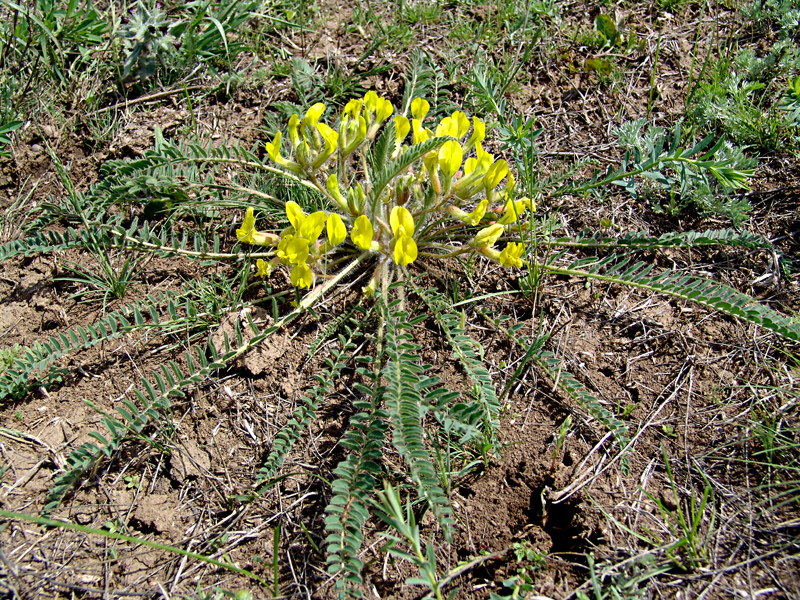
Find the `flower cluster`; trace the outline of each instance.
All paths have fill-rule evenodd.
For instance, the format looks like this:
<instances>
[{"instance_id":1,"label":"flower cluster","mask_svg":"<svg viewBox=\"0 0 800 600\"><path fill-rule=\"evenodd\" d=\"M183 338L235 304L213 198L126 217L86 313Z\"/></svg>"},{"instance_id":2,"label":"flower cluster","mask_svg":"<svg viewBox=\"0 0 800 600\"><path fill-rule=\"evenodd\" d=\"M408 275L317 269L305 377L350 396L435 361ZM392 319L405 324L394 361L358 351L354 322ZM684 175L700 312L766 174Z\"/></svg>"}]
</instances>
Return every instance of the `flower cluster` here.
<instances>
[{"instance_id":1,"label":"flower cluster","mask_svg":"<svg viewBox=\"0 0 800 600\"><path fill-rule=\"evenodd\" d=\"M326 106L320 102L310 107L302 119L296 114L289 119L288 130L291 152L284 156L280 131L265 145L270 160L317 190L329 200L332 211L318 211L308 215L294 202L286 202L286 214L291 225L278 235L256 231L252 207L247 212L242 226L236 231L239 242L275 247L275 256L270 262L257 261L258 275L268 276L279 263L291 267L292 285L309 288L334 249L349 254L369 252L403 266L413 263L420 256L449 256L476 251L508 268L523 266L524 245L509 241L502 251L495 249L496 243L527 209L536 210L528 198L514 199L515 181L506 160L496 158L482 147L486 132L485 123L458 110L443 118L432 131L423 124L431 106L426 100L417 97L410 105L411 119L401 114L391 118L395 110L390 102L371 91L362 98L348 101L335 129L321 121ZM370 164L377 153L369 151L383 125L385 129L380 142L383 164ZM458 232L483 225L472 238ZM324 230L327 239L319 241ZM348 226L350 243L346 245Z\"/></svg>"}]
</instances>

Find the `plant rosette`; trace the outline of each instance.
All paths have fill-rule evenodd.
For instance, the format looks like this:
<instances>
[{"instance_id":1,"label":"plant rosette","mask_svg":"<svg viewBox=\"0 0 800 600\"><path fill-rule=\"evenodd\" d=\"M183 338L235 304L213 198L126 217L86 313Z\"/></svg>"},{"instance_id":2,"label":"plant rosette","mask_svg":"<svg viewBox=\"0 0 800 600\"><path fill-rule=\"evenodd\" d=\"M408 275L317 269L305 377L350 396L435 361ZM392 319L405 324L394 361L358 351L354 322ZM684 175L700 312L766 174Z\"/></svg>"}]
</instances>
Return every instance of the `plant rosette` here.
<instances>
[{"instance_id":1,"label":"plant rosette","mask_svg":"<svg viewBox=\"0 0 800 600\"><path fill-rule=\"evenodd\" d=\"M312 187L328 200L329 209L306 214L296 202L287 202L285 207L290 226L277 235L256 230L253 206L247 209L245 219L236 233L240 243L275 247L275 254L271 261L258 260L257 275L266 278L279 264L288 267L292 284L300 288L309 288L335 264L365 253L375 256L381 265L391 262L404 267L419 260L478 253L508 268L523 266L525 245L510 240L501 251L496 244L523 215L536 207L529 198L515 198L515 181L507 162L482 149L487 125L477 117L470 119L461 110L443 118L432 130L424 125L431 105L420 97L411 102L411 119L401 114L389 119L396 111L390 102L371 91L362 98L349 101L333 128L322 120L326 106L322 103L313 104L302 118L294 113L288 121L289 152L283 156L281 131L266 146L268 157L289 176ZM374 293L376 286L371 284L364 293Z\"/></svg>"}]
</instances>

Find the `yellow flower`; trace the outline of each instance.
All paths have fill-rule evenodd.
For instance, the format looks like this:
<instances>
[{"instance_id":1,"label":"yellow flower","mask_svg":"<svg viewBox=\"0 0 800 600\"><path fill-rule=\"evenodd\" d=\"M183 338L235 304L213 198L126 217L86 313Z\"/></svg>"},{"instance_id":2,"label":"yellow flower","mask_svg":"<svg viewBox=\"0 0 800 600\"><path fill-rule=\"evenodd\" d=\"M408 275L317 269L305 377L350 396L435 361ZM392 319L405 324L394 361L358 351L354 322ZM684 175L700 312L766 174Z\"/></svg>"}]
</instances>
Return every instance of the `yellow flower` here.
<instances>
[{"instance_id":1,"label":"yellow flower","mask_svg":"<svg viewBox=\"0 0 800 600\"><path fill-rule=\"evenodd\" d=\"M431 151L423 156L423 163L428 174L434 191L436 195L441 194L441 182L439 178L438 171L439 158L436 151Z\"/></svg>"},{"instance_id":2,"label":"yellow flower","mask_svg":"<svg viewBox=\"0 0 800 600\"><path fill-rule=\"evenodd\" d=\"M516 267L518 268L522 266L522 262L521 257L524 251L524 247L523 244L513 242L509 242L504 250L500 254L499 261L502 266L507 267Z\"/></svg>"},{"instance_id":3,"label":"yellow flower","mask_svg":"<svg viewBox=\"0 0 800 600\"><path fill-rule=\"evenodd\" d=\"M479 231L476 235L471 245L477 248L487 248L493 246L505 230L502 224L494 224Z\"/></svg>"},{"instance_id":4,"label":"yellow flower","mask_svg":"<svg viewBox=\"0 0 800 600\"><path fill-rule=\"evenodd\" d=\"M474 146L481 143L485 138L485 123L475 116L473 118L473 132L466 144L464 148L468 149Z\"/></svg>"},{"instance_id":5,"label":"yellow flower","mask_svg":"<svg viewBox=\"0 0 800 600\"><path fill-rule=\"evenodd\" d=\"M413 118L421 121L425 118L430 108L429 102L422 98L418 97L412 101L411 106L411 111Z\"/></svg>"},{"instance_id":6,"label":"yellow flower","mask_svg":"<svg viewBox=\"0 0 800 600\"><path fill-rule=\"evenodd\" d=\"M395 149L393 155L394 156L398 155L405 139L410 131L411 127L409 120L405 116L399 115L393 119L395 127Z\"/></svg>"},{"instance_id":7,"label":"yellow flower","mask_svg":"<svg viewBox=\"0 0 800 600\"><path fill-rule=\"evenodd\" d=\"M313 130L314 129L325 110L325 106L323 103L319 102L310 107L306 113L303 121L303 125L308 127ZM305 138L305 131L302 132Z\"/></svg>"},{"instance_id":8,"label":"yellow flower","mask_svg":"<svg viewBox=\"0 0 800 600\"><path fill-rule=\"evenodd\" d=\"M394 111L394 107L390 101L384 98L379 98L376 108L376 121L382 122L392 115Z\"/></svg>"},{"instance_id":9,"label":"yellow flower","mask_svg":"<svg viewBox=\"0 0 800 600\"><path fill-rule=\"evenodd\" d=\"M287 248L289 244L295 237L293 233L287 232L281 237L277 247L276 255L280 262L287 265L290 264L287 254Z\"/></svg>"},{"instance_id":10,"label":"yellow flower","mask_svg":"<svg viewBox=\"0 0 800 600\"><path fill-rule=\"evenodd\" d=\"M310 243L316 242L325 227L326 217L325 213L322 211L316 211L303 219L297 232L300 237L306 240Z\"/></svg>"},{"instance_id":11,"label":"yellow flower","mask_svg":"<svg viewBox=\"0 0 800 600\"><path fill-rule=\"evenodd\" d=\"M310 288L312 283L312 273L310 267L304 263L295 265L291 272L290 277L292 285L302 288Z\"/></svg>"},{"instance_id":12,"label":"yellow flower","mask_svg":"<svg viewBox=\"0 0 800 600\"><path fill-rule=\"evenodd\" d=\"M377 94L373 89L365 93L364 100L364 106L365 110L371 113L375 113L377 108L379 98Z\"/></svg>"},{"instance_id":13,"label":"yellow flower","mask_svg":"<svg viewBox=\"0 0 800 600\"><path fill-rule=\"evenodd\" d=\"M470 225L477 225L481 220L485 214L488 206L488 200L484 198L478 205L475 210L465 216L464 222Z\"/></svg>"},{"instance_id":14,"label":"yellow flower","mask_svg":"<svg viewBox=\"0 0 800 600\"><path fill-rule=\"evenodd\" d=\"M458 137L459 126L457 121L456 121L450 117L444 117L436 129L435 136L438 137L447 136L454 137Z\"/></svg>"},{"instance_id":15,"label":"yellow flower","mask_svg":"<svg viewBox=\"0 0 800 600\"><path fill-rule=\"evenodd\" d=\"M366 138L367 134L367 122L363 116L359 116L357 119L347 124L346 131L347 137L346 135L347 145L341 150L341 155L345 157L352 153Z\"/></svg>"},{"instance_id":16,"label":"yellow flower","mask_svg":"<svg viewBox=\"0 0 800 600\"><path fill-rule=\"evenodd\" d=\"M367 136L370 139L374 139L382 123L394 112L394 108L390 101L384 98L378 97L375 106L375 117L368 131Z\"/></svg>"},{"instance_id":17,"label":"yellow flower","mask_svg":"<svg viewBox=\"0 0 800 600\"><path fill-rule=\"evenodd\" d=\"M427 128L423 128L421 124L421 119L412 119L413 139L413 144L419 144L424 142L428 140L431 136L431 132Z\"/></svg>"},{"instance_id":18,"label":"yellow flower","mask_svg":"<svg viewBox=\"0 0 800 600\"><path fill-rule=\"evenodd\" d=\"M295 113L290 117L288 125L289 137L292 144L296 149L299 146L302 140L299 134L299 129L301 122L299 116Z\"/></svg>"},{"instance_id":19,"label":"yellow flower","mask_svg":"<svg viewBox=\"0 0 800 600\"><path fill-rule=\"evenodd\" d=\"M329 215L327 222L327 233L328 241L331 246L335 246L340 244L345 240L347 232L344 224L340 216L336 212Z\"/></svg>"},{"instance_id":20,"label":"yellow flower","mask_svg":"<svg viewBox=\"0 0 800 600\"><path fill-rule=\"evenodd\" d=\"M331 173L328 178L326 184L326 189L337 204L344 212L348 210L347 202L340 190L337 177L335 173Z\"/></svg>"},{"instance_id":21,"label":"yellow flower","mask_svg":"<svg viewBox=\"0 0 800 600\"><path fill-rule=\"evenodd\" d=\"M457 197L465 199L474 197L484 189L484 177L492 163L493 159L493 155L484 151L479 142L476 146L476 152L477 156L468 158L464 165L464 174L453 186L453 191Z\"/></svg>"},{"instance_id":22,"label":"yellow flower","mask_svg":"<svg viewBox=\"0 0 800 600\"><path fill-rule=\"evenodd\" d=\"M373 227L366 215L361 215L355 220L353 228L350 234L351 239L356 246L363 250L369 250L370 248L374 232Z\"/></svg>"},{"instance_id":23,"label":"yellow flower","mask_svg":"<svg viewBox=\"0 0 800 600\"><path fill-rule=\"evenodd\" d=\"M493 190L509 172L508 163L502 159L491 165L488 169L484 179L485 186L487 190Z\"/></svg>"},{"instance_id":24,"label":"yellow flower","mask_svg":"<svg viewBox=\"0 0 800 600\"><path fill-rule=\"evenodd\" d=\"M446 179L451 179L461 166L463 156L463 152L460 145L457 141L451 140L444 143L438 152L439 166L445 176Z\"/></svg>"},{"instance_id":25,"label":"yellow flower","mask_svg":"<svg viewBox=\"0 0 800 600\"><path fill-rule=\"evenodd\" d=\"M466 114L460 111L455 111L451 116L452 120L457 124L457 133L456 137L460 139L469 131L470 126L470 122Z\"/></svg>"},{"instance_id":26,"label":"yellow flower","mask_svg":"<svg viewBox=\"0 0 800 600\"><path fill-rule=\"evenodd\" d=\"M295 201L288 201L285 206L287 216L295 231L299 230L302 223L306 216L300 206Z\"/></svg>"},{"instance_id":27,"label":"yellow flower","mask_svg":"<svg viewBox=\"0 0 800 600\"><path fill-rule=\"evenodd\" d=\"M273 142L266 142L265 145L268 155L272 161L296 174L301 173L301 168L298 163L286 159L280 155L281 139L281 134L279 130L275 136Z\"/></svg>"},{"instance_id":28,"label":"yellow flower","mask_svg":"<svg viewBox=\"0 0 800 600\"><path fill-rule=\"evenodd\" d=\"M316 127L324 140L325 144L324 148L317 156L312 163L312 168L317 169L328 160L337 148L339 134L324 123L317 123Z\"/></svg>"},{"instance_id":29,"label":"yellow flower","mask_svg":"<svg viewBox=\"0 0 800 600\"><path fill-rule=\"evenodd\" d=\"M402 235L395 240L394 249L394 260L398 265L405 266L413 262L417 258L418 252L416 244L412 237L408 235Z\"/></svg>"},{"instance_id":30,"label":"yellow flower","mask_svg":"<svg viewBox=\"0 0 800 600\"><path fill-rule=\"evenodd\" d=\"M257 231L255 228L254 207L248 207L242 225L236 231L237 240L243 243L263 246L276 244L278 241L278 236L270 233Z\"/></svg>"},{"instance_id":31,"label":"yellow flower","mask_svg":"<svg viewBox=\"0 0 800 600\"><path fill-rule=\"evenodd\" d=\"M256 262L257 271L255 276L263 278L269 277L273 270L277 261L273 260L268 262L261 259L258 259Z\"/></svg>"},{"instance_id":32,"label":"yellow flower","mask_svg":"<svg viewBox=\"0 0 800 600\"><path fill-rule=\"evenodd\" d=\"M395 125L396 139L396 144L402 144L406 137L410 131L410 123L407 117L400 115L393 119Z\"/></svg>"},{"instance_id":33,"label":"yellow flower","mask_svg":"<svg viewBox=\"0 0 800 600\"><path fill-rule=\"evenodd\" d=\"M309 253L309 244L308 240L295 236L287 243L284 253L284 258L291 264L298 264L305 263Z\"/></svg>"},{"instance_id":34,"label":"yellow flower","mask_svg":"<svg viewBox=\"0 0 800 600\"><path fill-rule=\"evenodd\" d=\"M390 213L390 224L395 238L399 238L402 236L413 236L415 227L413 217L409 211L404 206L395 206Z\"/></svg>"},{"instance_id":35,"label":"yellow flower","mask_svg":"<svg viewBox=\"0 0 800 600\"><path fill-rule=\"evenodd\" d=\"M326 218L324 211L317 211L307 216L295 201L288 201L285 207L287 216L292 226L297 237L304 239L310 244L316 242L325 226Z\"/></svg>"},{"instance_id":36,"label":"yellow flower","mask_svg":"<svg viewBox=\"0 0 800 600\"><path fill-rule=\"evenodd\" d=\"M253 234L255 231L254 207L248 207L242 224L236 231L237 240L244 243L253 244Z\"/></svg>"},{"instance_id":37,"label":"yellow flower","mask_svg":"<svg viewBox=\"0 0 800 600\"><path fill-rule=\"evenodd\" d=\"M363 104L363 99L351 99L346 105L344 109L344 113L348 115L353 119L357 119L361 113L362 108Z\"/></svg>"},{"instance_id":38,"label":"yellow flower","mask_svg":"<svg viewBox=\"0 0 800 600\"><path fill-rule=\"evenodd\" d=\"M526 208L532 204L529 198L523 198L518 201L513 201L508 197L503 214L497 222L498 224L505 225L513 223L525 212Z\"/></svg>"}]
</instances>

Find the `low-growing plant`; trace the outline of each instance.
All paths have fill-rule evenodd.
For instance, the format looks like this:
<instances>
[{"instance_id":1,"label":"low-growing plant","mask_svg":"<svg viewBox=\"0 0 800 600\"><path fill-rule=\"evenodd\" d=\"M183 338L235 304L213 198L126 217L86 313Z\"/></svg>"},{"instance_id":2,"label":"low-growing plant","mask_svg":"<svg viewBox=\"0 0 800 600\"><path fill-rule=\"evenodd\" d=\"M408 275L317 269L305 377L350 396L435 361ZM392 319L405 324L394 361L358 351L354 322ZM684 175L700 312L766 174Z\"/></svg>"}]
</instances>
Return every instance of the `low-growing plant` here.
<instances>
[{"instance_id":1,"label":"low-growing plant","mask_svg":"<svg viewBox=\"0 0 800 600\"><path fill-rule=\"evenodd\" d=\"M752 50L744 48L722 57L705 69L707 76L691 94L692 101L687 107L687 114L693 127L701 131L717 130L731 143L744 149L761 153L769 153L785 151L794 147L791 122L771 92L773 80L793 74L800 66L800 50L788 39L774 45L772 50L763 57L757 57Z\"/></svg>"},{"instance_id":2,"label":"low-growing plant","mask_svg":"<svg viewBox=\"0 0 800 600\"><path fill-rule=\"evenodd\" d=\"M364 529L380 503L390 518L388 535L413 541L411 554L401 556L416 564L432 591L443 593L437 577L433 537L425 550L415 540L413 522L380 497L379 482L394 480L398 456L411 500L432 514L442 538L452 540L455 522L449 498L450 481L497 454L501 404L497 378L485 364L483 346L471 336L463 306L459 311L433 276L439 271L465 270L481 260L502 269L524 269L541 274L534 285L545 285L545 275L563 275L666 294L767 329L791 340L800 340L800 327L793 321L730 287L685 272L662 269L636 256L656 250L724 245L769 250L769 244L758 236L729 230L665 234L585 232L573 237L558 236L548 219L536 220L537 203L520 192L515 166L485 150L486 122L457 110L431 123L429 102L416 96L398 112L391 102L371 91L347 103L339 115L327 117L323 102L289 116L286 147L282 130L266 143L267 159L241 147L170 143L157 133L155 146L140 158L109 161L101 170L100 181L83 194L70 188L64 199L47 204L25 238L0 245L0 259L101 245L105 249L190 261L221 270L201 283L187 282L179 292L161 292L117 308L89 327L74 327L23 349L0 378L0 395L44 380L57 358L124 336L142 335L185 347L183 366L167 360L112 412L101 413L106 433L92 432L93 441L74 449L47 496L52 510L103 460L113 458L123 445L140 439L158 445L162 437L146 434L155 423L168 432L172 402L299 318L318 318L319 303L360 282L362 300L349 302L346 311L323 323L310 351L323 362L292 415L286 415L250 491L237 498L247 503L281 481L283 463L330 397L344 370L355 363L353 412L339 442L346 455L333 469L326 520L326 559L338 596L360 596ZM744 185L748 175L709 137L685 149L678 130L669 139L662 132L627 154L623 164L580 182L525 176L539 198L598 192L614 183L633 191L642 178L680 182L701 173L731 188ZM633 444L627 426L571 374L548 347L547 334L473 304L474 314L524 353L521 369L533 363L562 392L570 412L580 412L610 430L615 442L605 446L625 468L625 454ZM415 330L424 320L441 333L441 346L460 366L463 383L445 387L421 358ZM109 207L150 191L179 189L183 193L170 195L169 219L157 214L129 220ZM244 218L235 227L236 246L226 244L220 208L244 208ZM215 322L234 314L232 333L214 335ZM252 316L256 303L272 308L272 320L265 324ZM509 147L526 146L523 132L509 130ZM292 284L288 289L270 275L283 270ZM44 227L59 218L70 225L59 232ZM458 452L442 449L457 442ZM280 226L265 227L266 217ZM180 219L192 217L191 229Z\"/></svg>"},{"instance_id":3,"label":"low-growing plant","mask_svg":"<svg viewBox=\"0 0 800 600\"><path fill-rule=\"evenodd\" d=\"M144 80L154 75L158 64L164 66L169 56L176 52L175 43L177 39L173 31L183 24L179 21L173 21L157 6L149 7L142 0L138 0L135 8L131 12L126 23L118 30L117 34L123 41L125 56L122 75L125 79L133 73L139 78Z\"/></svg>"},{"instance_id":4,"label":"low-growing plant","mask_svg":"<svg viewBox=\"0 0 800 600\"><path fill-rule=\"evenodd\" d=\"M698 498L693 491L686 503L681 501L666 450L662 447L662 455L668 479L671 506L667 506L665 501L646 492L647 496L656 504L668 530L670 539L663 539L659 533L649 533L655 546L662 546L666 541L666 556L681 570L695 572L708 561L707 541L709 532L713 529L715 517L710 483L706 482L702 493ZM704 526L704 519L709 522Z\"/></svg>"},{"instance_id":5,"label":"low-growing plant","mask_svg":"<svg viewBox=\"0 0 800 600\"><path fill-rule=\"evenodd\" d=\"M754 174L757 164L755 159L746 156L742 150L727 142L716 146L713 155L716 165L725 165L725 169L740 174L730 181L724 176L717 176L714 169L697 168L697 163L679 163L667 171L663 170L646 176L652 181L649 191L645 187L645 193L654 197L653 208L658 212L666 212L672 215L678 215L690 206L702 216L720 217L730 220L734 227L739 227L746 218L752 206L736 192L747 187L747 179ZM639 156L653 155L653 150L667 134L664 128L648 125L646 119L642 118L626 122L612 132L626 151ZM680 137L680 123L674 132ZM637 194L634 188L631 193Z\"/></svg>"},{"instance_id":6,"label":"low-growing plant","mask_svg":"<svg viewBox=\"0 0 800 600\"><path fill-rule=\"evenodd\" d=\"M795 0L755 0L742 6L742 11L746 18L757 26L762 27L777 23L782 37L788 37L795 33L800 25L800 4Z\"/></svg>"},{"instance_id":7,"label":"low-growing plant","mask_svg":"<svg viewBox=\"0 0 800 600\"><path fill-rule=\"evenodd\" d=\"M542 569L546 563L546 556L532 549L524 542L514 542L512 547L517 564L516 574L503 581L503 587L511 591L510 595L501 595L490 591L489 600L517 600L528 597L535 589L533 574Z\"/></svg>"}]
</instances>

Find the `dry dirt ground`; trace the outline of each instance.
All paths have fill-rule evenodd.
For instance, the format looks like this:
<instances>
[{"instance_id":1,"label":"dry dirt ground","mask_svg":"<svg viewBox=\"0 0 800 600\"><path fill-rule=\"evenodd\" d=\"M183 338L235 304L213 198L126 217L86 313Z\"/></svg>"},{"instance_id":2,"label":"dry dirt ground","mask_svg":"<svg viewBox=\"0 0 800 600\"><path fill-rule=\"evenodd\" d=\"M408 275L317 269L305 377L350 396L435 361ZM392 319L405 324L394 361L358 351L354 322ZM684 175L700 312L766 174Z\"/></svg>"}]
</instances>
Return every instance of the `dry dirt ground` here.
<instances>
[{"instance_id":1,"label":"dry dirt ground","mask_svg":"<svg viewBox=\"0 0 800 600\"><path fill-rule=\"evenodd\" d=\"M527 366L503 400L500 453L484 468L455 480L449 491L457 519L457 538L450 544L436 542L441 573L452 572L456 598L485 599L525 565L537 597L569 598L579 589L592 596L588 556L631 593L625 597L800 598L797 565L798 506L764 504L768 469L747 458L761 448L738 414L756 407L764 413L786 409L776 389L790 390L797 376L792 347L756 328L665 297L567 278L547 277L536 313L519 293L483 302L482 310L553 333L548 346L585 387L627 422L636 439L625 470L605 452L611 443L605 429L540 372ZM319 321L309 316L171 404L166 437L147 429L87 476L52 516L95 528L114 526L131 534L228 561L272 581L274 535L278 526L279 590L283 597L329 598L335 593L324 560L324 511L330 492L325 484L345 451L336 444L352 412L354 372L345 372L282 471L287 476L261 498L244 504L236 496L249 493L274 439L322 363L307 351L327 318L360 300L353 290L343 290L318 308ZM59 360L61 381L0 405L0 506L6 510L38 514L69 452L102 428L102 410L110 413L140 380L168 359L183 363L182 348L164 348L163 340L137 334ZM7 597L38 598L197 597L214 586L269 598L270 592L241 577L174 553L57 528L6 520L0 533L0 577ZM604 165L621 157L608 136L611 125L646 113L652 64L647 50L622 60L624 87L567 66L579 53L569 46L555 58L543 50L534 54L509 102L538 120L543 174L578 156L597 158ZM118 108L121 125L112 139L99 145L72 122L31 124L2 165L0 186L11 199L25 181L39 181L35 201L63 192L45 147L47 143L67 166L79 190L96 181L99 166L111 158L136 157L152 145L156 125L169 137L186 135L193 119L180 94L168 99ZM71 251L5 261L0 276L0 343L4 348L44 341L55 332L95 322L102 314L102 303L70 300L77 286L58 280L67 261L87 261L86 255ZM800 307L795 279L763 279L771 258L764 252L719 249L655 253L656 264L696 270L740 289L791 315ZM606 216L622 231L648 230L651 234L725 226L689 214L671 218L655 213L648 202L619 194L604 199L565 197L539 206L541 214L555 215L565 233L594 228ZM267 137L262 124L272 102L293 98L289 80L237 87L230 97L207 97L192 106L200 133L249 145ZM755 206L747 228L772 240L786 259L797 257L797 166L791 158L777 155L761 163L750 198ZM681 114L698 13L692 6L680 15L646 15L639 24L668 19L669 40L663 40L654 119L666 124ZM652 573L648 549L662 559L673 536L657 503L677 509L661 451L667 452L682 508L696 502L708 484L712 506L704 512L696 535L707 556L697 570ZM364 548L366 597L421 598L425 590L403 583L413 570L380 551L379 523L371 522ZM499 381L507 381L524 356L491 322L468 305L469 331L485 349L485 363ZM215 267L155 259L123 303L208 276ZM310 58L348 61L360 40L344 28L346 13L314 33L291 39ZM477 268L478 291L450 278L450 264L425 274L425 284L462 295L519 290L521 278L486 263ZM414 331L424 359L453 390L464 385L433 320L420 323ZM388 49L381 59L394 66L371 85L398 102L406 59ZM568 414L575 422L562 450L555 452L555 433ZM518 562L513 549L517 542L538 556ZM213 327L218 339L241 314ZM653 27L639 31L646 45L656 42ZM449 93L457 103L465 90L455 83ZM424 519L424 535L436 534L431 522ZM270 322L266 312L254 312L256 322ZM717 19L723 24L733 17L722 9Z\"/></svg>"}]
</instances>

